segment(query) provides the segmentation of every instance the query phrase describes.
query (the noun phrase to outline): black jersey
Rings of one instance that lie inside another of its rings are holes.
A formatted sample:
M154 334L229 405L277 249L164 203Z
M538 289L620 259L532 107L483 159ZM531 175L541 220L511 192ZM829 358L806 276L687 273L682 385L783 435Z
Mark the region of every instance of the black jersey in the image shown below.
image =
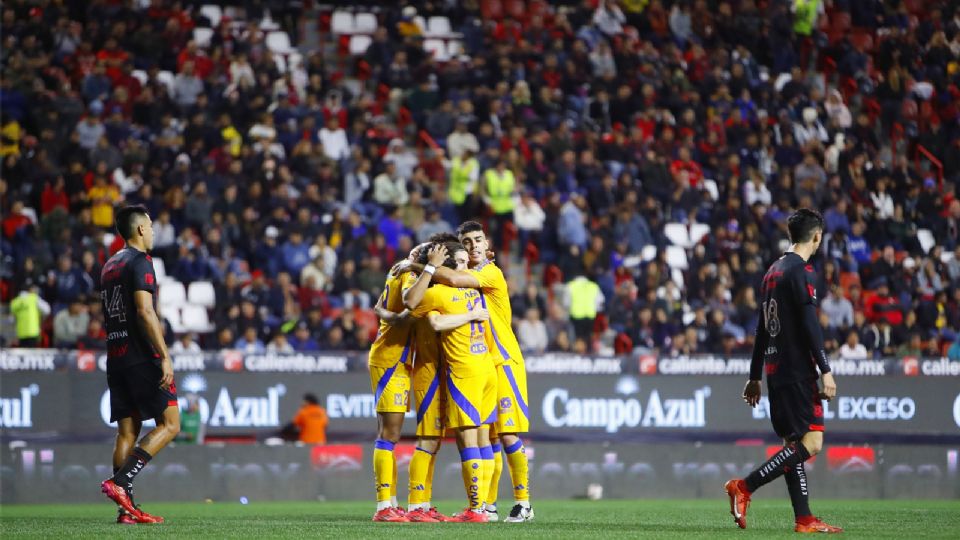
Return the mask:
M102 287L101 294L107 339L107 368L108 372L148 362L156 362L160 354L153 348L139 322L134 295L136 291L146 291L151 293L155 307L157 291L156 277L150 256L139 250L127 247L118 252L109 259L102 269L101 279Z
M772 264L763 278L761 289L761 313L758 322L750 373L750 380L760 380L763 372L767 374L768 387L774 388L797 382L817 379L816 366L823 374L830 371L824 348L822 331L817 317L816 276L814 269L796 253L788 252Z

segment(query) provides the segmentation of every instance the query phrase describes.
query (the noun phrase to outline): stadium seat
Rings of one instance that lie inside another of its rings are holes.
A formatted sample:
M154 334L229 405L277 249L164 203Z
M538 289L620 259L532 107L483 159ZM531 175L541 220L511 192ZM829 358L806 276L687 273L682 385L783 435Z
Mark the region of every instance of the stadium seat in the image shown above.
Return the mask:
M527 14L527 7L524 0L505 0L503 4L506 15L518 20L523 20Z
M481 0L480 4L481 16L483 20L500 20L503 16L503 5L501 0Z
M372 38L368 35L364 34L356 34L351 37L349 45L349 53L353 56L360 56L364 55L372 42Z
M717 184L715 180L711 179L703 179L703 185L704 189L710 194L711 198L715 201L719 200L719 189Z
M379 26L377 18L373 13L357 13L354 18L354 32L365 34L373 34Z
M271 14L267 10L258 27L265 32L268 32L280 30L280 25L275 22L272 18Z
M679 269L684 270L688 269L688 263L685 248L678 246L666 246L666 260L671 269Z
M207 309L201 306L188 304L183 307L181 314L183 326L187 332L207 333L211 332L214 328L208 317Z
M690 226L690 239L693 245L700 243L705 236L710 233L710 228L708 225L701 223L695 223Z
M414 17L413 22L419 27L421 31L425 36L425 37L429 37L427 33L427 26L426 21L422 15L418 15Z
M345 34L350 34L354 33L355 23L355 17L351 12L343 11L334 11L331 21L331 32L336 35Z
M461 41L457 40L451 40L447 42L447 53L448 57L452 59L460 56L464 51L463 46Z
M685 282L682 270L678 268L673 268L671 271L671 278L677 286L679 288L682 290L685 284Z
M428 54L432 55L435 60L439 62L446 62L449 58L447 51L445 41L438 39L428 39L424 41L424 49Z
M152 257L152 261L156 278L158 283L162 283L167 280L170 279L166 272L164 260L156 257Z
M643 262L648 262L654 260L657 256L658 251L655 245L650 244L643 247L641 251L641 255Z
M220 25L223 15L220 5L209 4L201 6L199 13L209 20L212 28L216 28Z
M917 238L925 254L929 253L930 250L936 245L936 241L934 237L932 232L928 229L917 229Z
M666 223L664 233L667 238L673 245L688 248L692 245L689 233L685 224L678 223Z
M856 272L841 272L839 276L839 285L846 294L853 285L860 285L860 275Z
M285 56L282 54L273 54L272 58L278 71L281 75L285 74L287 70L287 62Z
M200 48L209 48L214 32L212 28L197 27L193 29L193 39Z
M187 299L189 303L202 306L208 308L214 307L216 302L215 297L215 292L213 284L208 281L197 281L190 283L187 292Z
M181 312L179 308L160 306L160 315L170 324L171 328L174 333L184 333L186 330L182 322Z
M287 33L283 31L275 31L267 34L266 39L267 48L272 52L276 54L288 54L294 50L291 46L291 42Z
M186 303L186 291L184 285L177 280L171 279L162 284L159 288L159 297L158 301L161 306L173 308L178 308L182 306Z
M141 86L145 85L149 82L149 77L147 73L143 70L133 70L131 73L133 77L137 79L140 82Z
M445 16L431 16L428 21L428 25L426 30L425 35L431 37L445 37L452 33L452 27L449 18Z
M157 73L157 81L163 84L167 89L168 94L173 97L174 91L174 75L171 71L162 70Z

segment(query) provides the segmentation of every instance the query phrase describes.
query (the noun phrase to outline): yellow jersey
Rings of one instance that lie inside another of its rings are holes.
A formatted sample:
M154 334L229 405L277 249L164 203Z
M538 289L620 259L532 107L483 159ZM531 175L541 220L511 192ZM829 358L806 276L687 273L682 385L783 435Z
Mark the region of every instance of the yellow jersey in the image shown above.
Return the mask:
M489 325L487 321L474 321L440 333L440 349L444 359L456 378L466 378L482 374L488 369L494 359L488 344ZM475 306L479 307L481 303L480 292L475 289L465 288L456 288L440 284L435 284L426 291L422 300L412 314L418 317L424 317L432 312L449 315L467 313Z
M405 363L412 361L411 347L412 325L390 325L380 320L378 332L369 352L369 366L388 368L394 366L398 361ZM402 297L403 284L408 272L398 275L389 275L378 303L386 309L395 313L400 313L405 309Z
M479 280L481 291L481 305L489 311L492 327L493 355L498 366L507 361L513 361L520 364L524 362L520 347L512 327L512 312L507 283L501 270L493 262L485 261L473 269L467 270Z

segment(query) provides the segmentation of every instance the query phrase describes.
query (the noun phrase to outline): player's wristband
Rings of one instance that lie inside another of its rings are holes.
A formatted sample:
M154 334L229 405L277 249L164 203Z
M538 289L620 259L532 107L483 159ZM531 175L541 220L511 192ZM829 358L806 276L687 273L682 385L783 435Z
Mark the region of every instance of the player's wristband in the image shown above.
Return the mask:
M424 272L430 274L431 276L435 274L436 268L433 264L428 264L424 266L423 271Z

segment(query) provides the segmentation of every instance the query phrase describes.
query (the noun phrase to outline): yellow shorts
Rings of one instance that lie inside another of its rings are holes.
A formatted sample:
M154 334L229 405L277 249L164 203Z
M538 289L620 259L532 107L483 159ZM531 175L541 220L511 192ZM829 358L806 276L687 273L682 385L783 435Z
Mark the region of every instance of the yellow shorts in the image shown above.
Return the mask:
M439 376L437 368L433 363L415 366L413 373L413 386L417 417L417 423L416 436L421 437L442 437L444 433L444 421L445 383Z
M526 373L525 366L508 360L496 368L497 374L497 398L498 416L496 422L496 432L501 433L525 433L529 431L529 416Z
M490 369L466 378L459 378L452 374L448 366L446 381L447 385L446 414L447 427L452 428L474 427L495 423L497 416L497 404L496 400L497 392L495 367L491 364Z
M411 385L410 369L408 364L397 362L392 368L369 366L371 380L371 384L375 399L377 413L406 413L409 409L409 401Z

